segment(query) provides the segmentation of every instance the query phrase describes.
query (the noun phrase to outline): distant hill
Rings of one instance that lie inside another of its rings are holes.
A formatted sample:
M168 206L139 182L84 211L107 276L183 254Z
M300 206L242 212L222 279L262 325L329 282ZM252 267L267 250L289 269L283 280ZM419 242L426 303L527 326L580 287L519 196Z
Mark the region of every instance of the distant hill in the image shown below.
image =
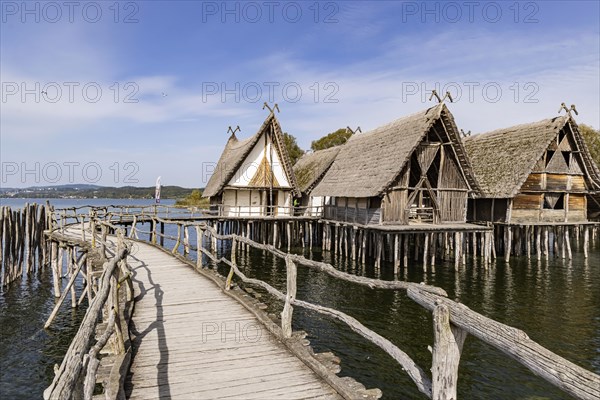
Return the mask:
M70 184L63 185L21 188L0 188L0 198L80 198L84 199L89 198L109 198L120 199L124 198L145 199L150 199L154 198L155 187L136 187L132 186L116 187L109 187L85 184ZM176 199L180 199L190 195L194 189L175 186L163 186L161 189L161 198Z

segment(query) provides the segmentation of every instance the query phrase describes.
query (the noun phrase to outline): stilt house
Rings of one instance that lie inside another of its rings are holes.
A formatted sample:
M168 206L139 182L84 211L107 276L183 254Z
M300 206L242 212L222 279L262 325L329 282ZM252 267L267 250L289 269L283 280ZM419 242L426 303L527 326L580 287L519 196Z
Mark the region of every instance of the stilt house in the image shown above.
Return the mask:
M600 188L600 175L593 161L575 122L570 115L566 115L533 123L516 126L470 137L464 141L477 180L481 187L482 193L481 198L471 200L469 206L469 220L501 222L513 224L560 223L576 223L588 221L588 201L595 202L594 195ZM594 207L598 208L598 204L590 204L590 208Z
M311 192L321 180L333 163L342 146L336 146L334 147L305 154L297 161L293 168L302 196L301 202L301 206L306 208L305 214L314 215L322 215L324 202L328 200L328 196L311 196Z
M234 132L230 137L213 173L203 193L203 197L209 197L211 206L219 210L219 215L244 217L257 216L272 216L293 215L293 197L299 197L300 195L287 151L284 144L283 136L280 125L273 112L271 112L255 135L245 140L238 140Z
M329 196L330 200L325 206L324 218L362 224L393 224L466 222L467 199L470 193L479 190L472 174L461 139L452 115L446 106L442 103L428 109L400 119L366 133L353 135L340 150L331 167L320 182L311 193L312 197Z

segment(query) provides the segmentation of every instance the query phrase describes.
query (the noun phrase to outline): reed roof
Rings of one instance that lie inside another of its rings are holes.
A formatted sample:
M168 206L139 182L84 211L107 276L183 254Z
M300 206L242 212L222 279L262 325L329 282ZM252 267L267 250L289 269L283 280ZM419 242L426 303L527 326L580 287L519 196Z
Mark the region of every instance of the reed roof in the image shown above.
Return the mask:
M589 181L593 187L600 188L600 174L597 167L593 161L574 120L566 115L531 123L524 124L480 134L466 138L464 142L473 170L482 192L482 197L493 198L512 198L517 194L523 184L552 142L562 129L571 129L580 152Z
M337 146L329 148L304 154L296 163L293 168L299 186L299 190L304 194L309 194L331 166L339 152L342 146Z
M291 188L295 195L300 195L287 150L284 144L283 136L279 122L272 111L265 120L255 135L244 140L238 140L235 133L230 136L213 173L203 192L203 197L211 197L220 194L223 189L235 174L261 137L272 129L275 146L282 162L282 166L290 183Z
M442 103L409 116L404 117L365 133L353 135L346 144L342 146L332 165L318 185L312 190L312 196L365 197L381 196L385 190L389 188L396 179L412 154L436 122L441 121L445 128L457 154L461 165L471 189L477 190L477 184L470 171L470 167L456 126L452 115L446 106Z

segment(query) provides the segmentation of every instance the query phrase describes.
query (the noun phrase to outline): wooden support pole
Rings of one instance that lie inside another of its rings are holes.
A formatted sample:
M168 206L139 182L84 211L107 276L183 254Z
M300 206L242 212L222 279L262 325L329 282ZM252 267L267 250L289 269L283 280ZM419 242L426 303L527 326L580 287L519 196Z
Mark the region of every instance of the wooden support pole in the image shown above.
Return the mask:
M291 222L288 222L287 225L287 251L290 252L291 250L292 239L292 235Z
M586 226L584 226L583 229L583 246L584 258L588 258L589 254L589 228Z
M400 245L399 241L400 239L398 234L394 234L394 246L393 255L394 271L394 275L398 275L400 266L400 260L399 253Z
M189 237L188 226L186 225L184 225L183 230L184 240L183 238L184 250L184 257L187 257L189 254L190 250Z
M446 305L436 305L433 311L434 341L432 360L432 400L457 400L457 391L458 371L463 345L467 335L467 332L455 326L451 325L449 309Z
M458 271L461 259L462 247L462 242L461 233L459 232L455 232L454 237L455 242L454 245L455 267L455 271Z
M202 247L202 243L203 231L201 230L199 225L195 225L196 235L196 243L197 253L196 268L201 270L202 266L202 253L201 249Z
M510 255L512 247L512 230L510 226L511 225L506 225L505 230L506 228L506 242L504 245L504 262L507 262L506 263L510 261Z
M69 291L73 286L76 278L83 265L87 261L87 257L85 254L80 261L76 268L72 274L70 279L62 294L56 304L44 326L44 330L49 327L56 316ZM77 301L77 299L74 300Z
M53 241L51 245L51 267L53 275L53 280L54 296L58 298L61 296L60 273L59 265L58 244L57 242Z
M403 253L403 264L406 270L407 268L408 270L408 260L409 246L409 242L410 236L408 235L402 235L404 236L403 243L404 250Z
M564 229L564 240L568 259L571 260L572 258L572 252L570 243L570 239L569 235L570 231L570 227L569 226L565 226Z
M427 268L427 264L429 247L429 234L425 233L424 236L423 258L423 267L426 271Z
M77 277L75 270L79 271L80 267L78 268L76 264L75 256L73 247L69 247L67 255L68 259L67 267L70 278ZM75 285L72 284L70 289L71 297L71 307L76 309L77 305L77 299L76 294Z
M296 284L297 270L296 266L289 255L286 256L287 286L284 308L281 314L283 336L289 339L292 335L292 324L293 306L290 304L295 301L297 288Z
M548 260L549 256L549 228L547 227L543 227L544 239L543 238L544 244L544 252L546 261Z
M235 237L232 241L231 256L231 261L232 265L229 272L227 277L225 286L225 290L229 291L231 287L231 283L234 275L234 268L237 266L236 261L236 253L235 249L236 245L236 241Z

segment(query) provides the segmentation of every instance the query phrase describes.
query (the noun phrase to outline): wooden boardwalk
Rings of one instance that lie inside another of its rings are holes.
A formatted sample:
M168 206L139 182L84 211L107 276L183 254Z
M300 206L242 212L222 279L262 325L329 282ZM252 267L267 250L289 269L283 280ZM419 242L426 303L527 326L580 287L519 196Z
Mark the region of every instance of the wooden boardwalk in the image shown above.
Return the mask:
M149 244L134 240L127 260L133 275L135 308L129 326L133 352L133 358L124 384L127 398L136 399L342 399L338 392L319 377L268 330L255 315L236 300L222 291L215 283L169 253ZM80 227L68 227L62 236L82 241ZM108 255L115 256L116 237L108 235ZM87 241L92 240L88 233Z
M171 398L200 399L311 399L315 398L338 399L339 395L271 334L254 315L210 281L174 257L150 245L136 242L128 261L135 275L133 279L136 298L135 309L130 327L134 356L125 385L126 394L133 399Z

